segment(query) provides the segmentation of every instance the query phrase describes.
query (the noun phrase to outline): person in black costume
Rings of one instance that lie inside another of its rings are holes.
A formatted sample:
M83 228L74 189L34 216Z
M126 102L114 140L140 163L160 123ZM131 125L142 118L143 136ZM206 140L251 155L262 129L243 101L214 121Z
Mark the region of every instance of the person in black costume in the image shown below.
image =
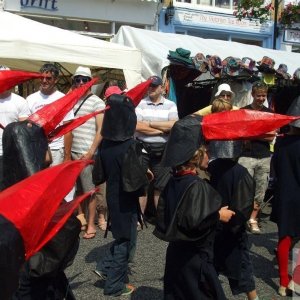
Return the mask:
M127 279L128 264L132 250L135 247L137 235L137 223L140 210L139 203L139 196L143 195L145 188L148 184L147 174L147 167L142 165L142 145L133 138L137 120L135 112L135 104L133 100L125 95L112 94L109 98L106 103L111 108L105 112L103 122L101 134L103 138L98 150L97 165L97 172L94 172L94 182L98 184L105 181L107 185L106 192L106 196L109 215L110 229L115 240L112 245L109 251L97 264L95 273L103 279L105 279L104 294L116 296L131 294L134 290L133 286L125 283Z
M274 201L272 207L271 220L277 224L278 228L278 239L277 254L280 283L278 291L279 295L286 296L293 290L300 292L300 258L299 254L296 266L293 271L293 276L291 277L288 272L289 264L289 252L295 241L299 240L300 234L300 228L299 224L300 212L299 214L300 206L299 196L300 190L300 120L290 123L289 133L276 138L275 149L273 158L273 162L275 174L275 184ZM300 116L300 95L293 102L287 112L287 115Z
M220 194L222 198L222 206L227 206L236 213L228 223L220 223L218 226L214 247L215 265L217 272L223 274L228 278L231 290L234 295L242 293L246 293L249 300L258 299L256 292L252 264L249 254L248 236L246 230L246 223L250 216L253 208L253 202L255 191L255 184L254 180L246 168L239 164L237 160L241 152L242 146L241 141L231 141L233 140L223 141L216 140L209 143L209 151L211 158L208 167L208 171L210 174L210 183ZM212 105L212 112L218 112L231 110L231 106L226 106L222 98L217 98Z
M213 264L213 246L216 227L220 220L228 222L234 213L225 207L221 208L221 199L218 193L206 182L197 175L197 168L207 168L208 158L205 148L201 145L203 141L200 124L201 117L191 115L177 121L171 131L169 140L167 144L163 159L163 165L173 167L174 172L159 199L157 215L157 223L153 234L160 239L169 242L166 255L166 261L164 279L164 299L168 300L175 299L185 299L190 300L197 299L226 299Z

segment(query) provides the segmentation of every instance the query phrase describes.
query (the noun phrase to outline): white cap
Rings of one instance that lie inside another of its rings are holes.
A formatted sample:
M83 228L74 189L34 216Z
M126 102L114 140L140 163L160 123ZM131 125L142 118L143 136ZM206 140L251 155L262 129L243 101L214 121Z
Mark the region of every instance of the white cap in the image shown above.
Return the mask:
M78 76L83 76L87 77L92 78L91 72L90 68L86 67L79 66L76 70L73 76L73 77Z
M10 70L10 68L8 68L8 67L4 65L0 65L0 70Z
M230 85L229 85L225 83L218 86L218 88L217 93L216 91L215 97L219 96L223 91L226 92L228 92L232 94L232 96L234 96L234 92L231 90Z

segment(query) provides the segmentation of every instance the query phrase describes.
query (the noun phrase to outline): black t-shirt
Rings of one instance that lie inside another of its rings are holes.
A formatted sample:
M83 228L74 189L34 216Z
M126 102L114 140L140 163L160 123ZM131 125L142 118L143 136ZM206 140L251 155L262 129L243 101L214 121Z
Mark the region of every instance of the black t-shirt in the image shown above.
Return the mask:
M248 140L250 141L245 141L244 146L243 152L242 152L241 156L257 158L263 158L270 157L270 144L268 141L256 140ZM259 111L266 112L272 112L272 110L264 106L263 106L261 110ZM251 104L241 108L242 109L249 109L254 110Z

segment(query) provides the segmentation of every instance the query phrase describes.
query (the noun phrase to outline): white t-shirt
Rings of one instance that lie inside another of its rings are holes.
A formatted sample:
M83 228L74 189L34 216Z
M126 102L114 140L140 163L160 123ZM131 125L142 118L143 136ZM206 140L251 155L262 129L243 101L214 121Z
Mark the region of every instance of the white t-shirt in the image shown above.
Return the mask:
M22 97L16 94L12 93L7 98L1 99L0 97L0 122L4 127L10 123L18 121L21 118L25 118L29 116L30 115L30 111L28 107L27 101ZM0 156L4 155L3 154L2 139L3 131L4 130L0 129Z
M28 101L28 105L31 113L33 114L34 113L46 105L52 103L66 95L59 91L56 91L50 95L45 95L39 91L37 92L32 94L27 97L26 100ZM60 138L53 140L53 142L49 144L50 149L52 150L56 150L60 149L64 147L64 139L65 138L61 137ZM58 126L63 124L63 122L69 121L73 119L74 119L74 117L73 110L71 110L64 118L60 124L58 124Z

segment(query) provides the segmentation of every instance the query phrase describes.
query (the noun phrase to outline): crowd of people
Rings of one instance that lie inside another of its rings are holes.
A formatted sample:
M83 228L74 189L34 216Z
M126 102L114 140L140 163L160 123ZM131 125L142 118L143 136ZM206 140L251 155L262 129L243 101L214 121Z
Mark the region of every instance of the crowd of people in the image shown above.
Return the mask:
M261 81L254 82L252 86L252 103L240 108L232 104L235 95L229 84L224 83L219 85L210 105L179 120L176 103L165 98L163 79L154 74L146 81L144 98L120 89L115 82L106 88L104 100L93 94L90 88L79 99L72 110L67 113L59 125L68 124L74 119L110 107L105 113L96 115L83 124L50 143L45 160L45 166L54 166L70 160L96 160L95 166L89 165L81 172L76 184L65 197L65 201L70 202L77 196L96 188L100 188L78 207L76 215L85 239L93 239L96 235L97 223L100 230L112 232L114 241L106 255L98 262L94 271L104 283L104 295L130 295L135 289L128 281L128 263L134 259L138 230L148 219L146 208L152 204L152 216L155 222L154 236L169 243L166 255L164 282L164 299L226 299L217 274L223 274L227 277L233 295L245 293L248 300L259 300L254 278L255 274L250 256L247 231L253 234L264 233L259 223L259 214L269 182L270 166L274 167L276 182L271 220L278 224L278 242L277 253L280 282L278 294L284 296L296 290L300 279L300 267L296 266L292 277L288 272L289 252L300 235L297 224L298 214L297 208L300 183L300 151L299 119L289 124L289 130L283 134L279 131L270 131L249 140L246 132L243 140L223 140L220 129L220 140L206 141L201 126L204 117L211 114L242 109L268 113L273 112L267 105L268 85ZM41 67L40 89L25 99L10 91L0 93L0 123L4 128L11 123L25 120L40 109L65 96L56 87L60 70L53 64L47 63ZM53 299L48 294L64 288L49 279L49 274L40 274L40 282L30 269L34 263L30 258L23 269L18 288L12 299ZM71 92L80 88L92 80L91 70L87 67L79 66L72 77ZM3 170L2 131L0 128L0 178L1 190L5 189L5 174ZM300 116L300 94L286 113L293 116ZM274 154L270 150L270 143L276 141ZM59 270L67 266L65 257ZM9 70L4 65L0 70Z

